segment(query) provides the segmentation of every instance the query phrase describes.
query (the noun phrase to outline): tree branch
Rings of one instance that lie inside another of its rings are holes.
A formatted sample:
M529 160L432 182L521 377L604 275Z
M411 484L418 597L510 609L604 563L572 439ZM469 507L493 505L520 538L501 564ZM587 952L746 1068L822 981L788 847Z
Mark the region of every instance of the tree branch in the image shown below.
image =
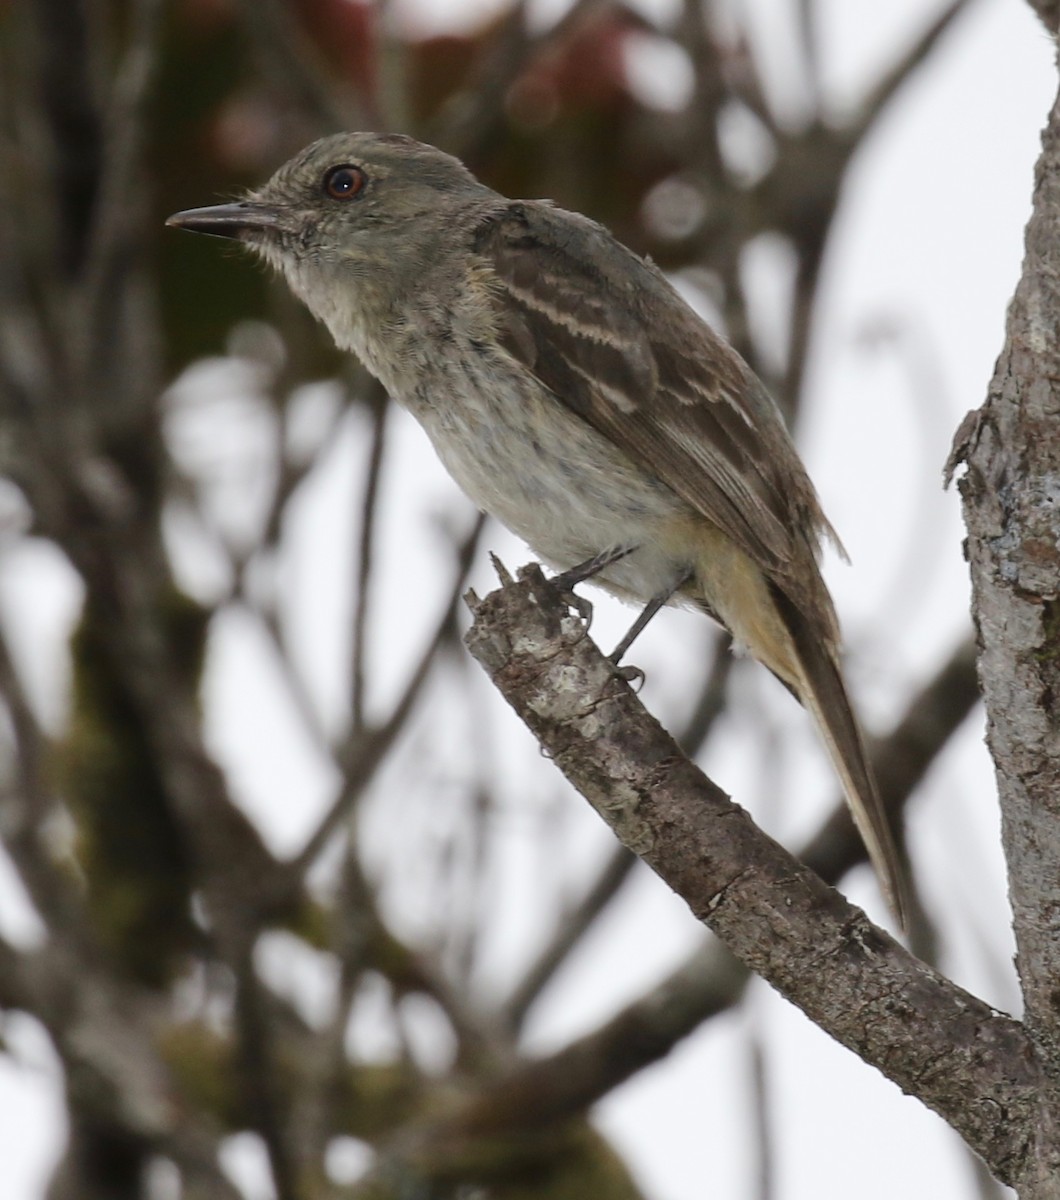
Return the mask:
M945 1118L987 1162L1002 1181L1016 1178L1032 1135L1039 1078L1022 1025L999 1014L916 959L753 825L750 819L688 761L566 609L535 566L484 600L468 595L475 621L467 636L468 647L569 780L588 799L626 845L646 861L734 953L834 1037Z

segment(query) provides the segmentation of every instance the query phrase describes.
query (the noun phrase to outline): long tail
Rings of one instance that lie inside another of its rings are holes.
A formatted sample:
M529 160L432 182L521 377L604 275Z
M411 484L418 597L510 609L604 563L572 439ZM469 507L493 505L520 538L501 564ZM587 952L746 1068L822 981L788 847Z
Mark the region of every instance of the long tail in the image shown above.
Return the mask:
M874 777L868 764L864 743L832 648L782 593L773 590L778 610L791 637L797 660L799 680L795 685L799 699L813 716L843 788L846 799L877 875L885 898L900 927L906 929L908 885L888 817L880 798Z

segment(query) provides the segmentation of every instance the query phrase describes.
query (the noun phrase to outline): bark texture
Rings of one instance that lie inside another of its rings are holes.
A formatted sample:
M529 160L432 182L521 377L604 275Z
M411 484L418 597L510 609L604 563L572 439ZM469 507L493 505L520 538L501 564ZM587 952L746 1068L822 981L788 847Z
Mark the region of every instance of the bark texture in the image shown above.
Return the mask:
M1060 486L1060 164L1060 100L1050 113L1036 174L1033 213L1027 229L1022 277L1008 314L1006 338L985 405L963 425L953 457L968 464L961 486L968 532L967 551L973 583L974 611L980 647L979 674L988 716L987 738L995 762L1027 1030L1044 1073L1036 1142L1022 1196L1060 1197L1060 974L1056 965L1060 932Z
M475 619L467 638L469 648L557 765L630 849L642 857L736 955L829 1033L943 1116L1006 1183L1020 1179L1033 1132L1040 1078L1023 1029L921 963L765 834L683 755L669 734L647 713L624 678L601 653L535 566L484 600L469 596Z

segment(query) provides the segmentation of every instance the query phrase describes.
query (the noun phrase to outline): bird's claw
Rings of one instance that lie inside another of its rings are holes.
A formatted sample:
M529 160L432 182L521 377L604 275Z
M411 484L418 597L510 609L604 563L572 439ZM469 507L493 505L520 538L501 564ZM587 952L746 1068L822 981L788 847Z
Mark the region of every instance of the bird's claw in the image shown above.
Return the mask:
M576 613L585 624L587 632L592 623L593 615L593 605L591 601L576 594L572 587L564 586L561 577L557 576L551 581L555 587L562 602Z
M632 665L619 666L613 662L615 674L620 678L633 687L635 691L639 691L645 681L646 677L644 670L639 667Z

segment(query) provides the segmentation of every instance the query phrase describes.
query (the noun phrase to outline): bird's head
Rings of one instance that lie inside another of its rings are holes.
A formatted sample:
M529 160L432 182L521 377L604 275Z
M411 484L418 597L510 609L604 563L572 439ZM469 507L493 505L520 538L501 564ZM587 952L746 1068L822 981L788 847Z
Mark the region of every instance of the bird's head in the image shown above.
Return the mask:
M280 168L266 184L237 202L179 212L167 219L168 226L234 239L253 249L284 274L293 290L331 327L337 289L364 291L363 299L412 286L431 260L459 212L466 210L469 202L492 195L455 157L399 134L343 133L317 140Z

